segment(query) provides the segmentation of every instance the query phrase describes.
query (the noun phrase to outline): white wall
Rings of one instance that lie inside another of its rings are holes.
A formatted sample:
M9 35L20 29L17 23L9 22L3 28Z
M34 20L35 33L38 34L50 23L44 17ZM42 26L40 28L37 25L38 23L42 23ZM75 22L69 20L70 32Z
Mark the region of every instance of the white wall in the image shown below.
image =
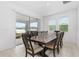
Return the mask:
M14 47L15 45L15 15L14 17L15 13L13 11L12 12L10 8L7 4L7 1L6 3L4 2L0 2L0 50L2 50Z
M33 10L28 10L28 7L27 10L24 8L20 7L13 2L9 2L9 3L12 7L12 11L13 10L16 12L26 15L31 17L40 18L41 16L35 12L31 11Z
M77 43L79 48L79 6L77 10L78 11L77 16L77 20L78 18L77 23Z
M16 25L16 12L15 11L19 12L23 14L28 15L33 17L40 18L39 15L31 11L24 10L24 9L17 6L11 3L7 2L0 2L0 50L2 50L15 47L16 46L15 43L16 38L15 40L16 35L15 37L16 31L15 33L16 28L15 23Z
M58 19L63 16L68 16L69 20L69 25L68 32L66 32L64 38L64 42L67 42L76 44L77 42L77 36L76 38L77 34L77 31L76 33L77 29L77 17L76 13L77 15L77 11L78 10L74 9L69 11L63 12L49 16L44 17L44 23L43 21L44 25L44 29L42 30L48 30L49 32L48 27L48 23L49 19Z

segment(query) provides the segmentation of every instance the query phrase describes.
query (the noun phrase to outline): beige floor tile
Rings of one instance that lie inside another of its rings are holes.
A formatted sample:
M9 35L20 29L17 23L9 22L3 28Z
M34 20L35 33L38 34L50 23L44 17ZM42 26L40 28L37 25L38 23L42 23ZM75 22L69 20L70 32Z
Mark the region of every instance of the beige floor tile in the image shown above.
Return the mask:
M56 57L78 57L79 55L79 49L76 45L72 44L64 44L62 48L61 50L60 48L60 53L58 55L56 52ZM14 47L16 48L9 49L2 51L0 51L0 57L25 57L25 49L23 44L21 45ZM49 57L53 57L53 51L51 50L47 50L46 53ZM38 55L37 55L34 57L42 57ZM33 56L30 56L28 53L28 57L31 57Z

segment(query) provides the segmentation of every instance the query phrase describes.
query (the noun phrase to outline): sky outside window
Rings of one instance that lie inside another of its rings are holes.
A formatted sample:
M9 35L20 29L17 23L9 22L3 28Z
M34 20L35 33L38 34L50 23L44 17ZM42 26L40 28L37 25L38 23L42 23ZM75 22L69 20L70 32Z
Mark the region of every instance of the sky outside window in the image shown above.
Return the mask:
M37 27L38 23L36 22L32 22L31 24L30 22L30 27Z
M16 23L16 28L25 28L25 23L17 22Z
M49 20L49 25L56 25L56 20Z
M59 21L60 26L61 24L65 25L68 24L68 17L62 17Z

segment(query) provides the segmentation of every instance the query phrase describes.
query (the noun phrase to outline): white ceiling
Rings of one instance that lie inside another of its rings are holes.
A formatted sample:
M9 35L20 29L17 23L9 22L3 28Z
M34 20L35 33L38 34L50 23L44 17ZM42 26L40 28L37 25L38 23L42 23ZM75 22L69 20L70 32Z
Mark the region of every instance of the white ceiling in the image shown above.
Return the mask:
M30 10L37 13L42 16L44 16L52 14L63 11L73 8L77 7L79 3L78 0L76 3L75 1L65 4L62 3L62 1L16 1L18 2L13 2L20 7L21 7L27 10Z

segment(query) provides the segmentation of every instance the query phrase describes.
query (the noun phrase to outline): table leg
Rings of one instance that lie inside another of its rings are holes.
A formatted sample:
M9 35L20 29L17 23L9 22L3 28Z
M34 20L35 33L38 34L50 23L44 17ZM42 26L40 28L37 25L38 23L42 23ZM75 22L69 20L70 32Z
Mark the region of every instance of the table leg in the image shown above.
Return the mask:
M42 53L43 55L43 57L48 57L45 53L47 49L45 46L44 49Z

